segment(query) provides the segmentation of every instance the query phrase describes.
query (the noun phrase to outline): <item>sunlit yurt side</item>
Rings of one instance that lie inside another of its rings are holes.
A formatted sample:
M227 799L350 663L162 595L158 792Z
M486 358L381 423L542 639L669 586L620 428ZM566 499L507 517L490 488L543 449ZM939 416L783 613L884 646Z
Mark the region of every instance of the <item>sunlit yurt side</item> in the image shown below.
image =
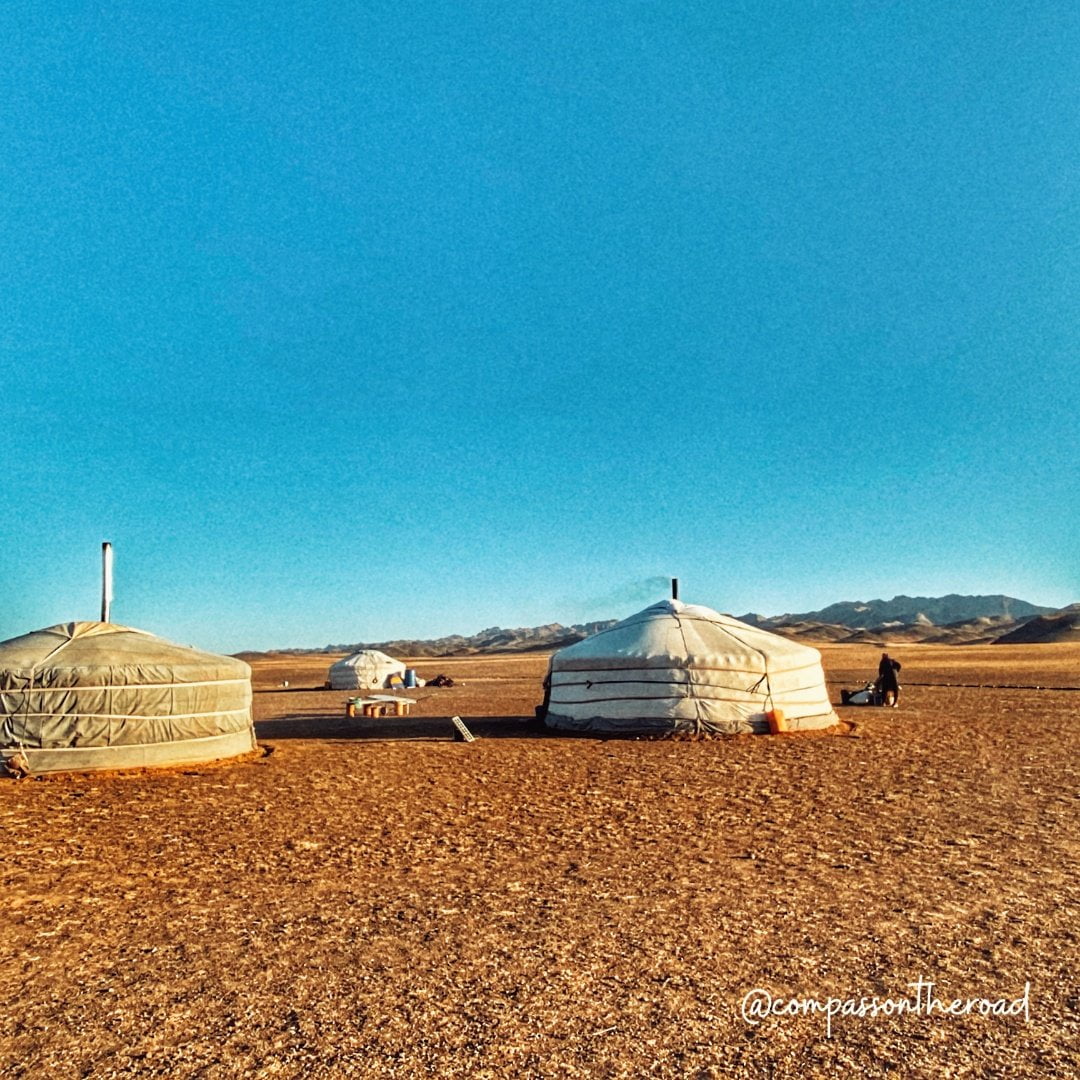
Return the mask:
M638 733L692 732L733 734L769 731L767 713L780 711L789 730L824 728L839 723L828 697L818 650L765 631L704 607L670 600L652 606L553 655L549 675L550 683L547 722L553 728L583 731Z
M250 667L242 661L174 644L146 632L106 622L73 622L46 628L0 643L0 754L6 758L21 752L33 772L109 769L200 763L235 756L255 749L251 710Z

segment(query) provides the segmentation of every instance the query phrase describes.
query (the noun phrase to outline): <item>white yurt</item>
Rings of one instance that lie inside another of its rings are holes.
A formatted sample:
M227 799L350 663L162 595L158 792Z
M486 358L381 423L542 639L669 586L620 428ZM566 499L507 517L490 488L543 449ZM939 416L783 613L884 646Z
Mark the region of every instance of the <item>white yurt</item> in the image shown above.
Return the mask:
M766 712L781 710L788 730L823 728L839 723L827 694L819 651L749 625L705 607L667 599L552 655L546 723L557 729L619 733L745 733L769 731Z
M382 652L375 650L361 650L331 665L328 674L328 685L330 689L341 690L385 688L392 674L404 677L406 665Z
M109 622L72 622L45 628L0 643L0 755L5 761L21 754L31 773L189 764L233 757L256 747L251 712L250 666L240 660L174 644L149 633Z

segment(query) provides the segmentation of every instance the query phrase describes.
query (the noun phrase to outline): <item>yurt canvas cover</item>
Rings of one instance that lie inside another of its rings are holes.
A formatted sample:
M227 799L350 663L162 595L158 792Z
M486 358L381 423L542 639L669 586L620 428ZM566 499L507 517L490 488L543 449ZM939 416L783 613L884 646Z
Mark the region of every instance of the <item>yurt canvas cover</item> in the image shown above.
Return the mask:
M146 632L110 623L76 622L49 627L0 643L0 752L6 758L21 750L33 772L184 764L220 759L244 753L255 747L251 713L250 667L242 661L171 643Z
M546 722L552 727L573 730L628 733L673 732L749 733L767 731L766 711L781 709L791 730L827 727L839 722L828 699L819 651L770 633L704 607L672 600L661 602L553 655L550 670L550 698Z
M331 689L372 689L385 687L390 676L395 674L404 676L406 665L377 650L362 650L331 665L329 669L329 684Z

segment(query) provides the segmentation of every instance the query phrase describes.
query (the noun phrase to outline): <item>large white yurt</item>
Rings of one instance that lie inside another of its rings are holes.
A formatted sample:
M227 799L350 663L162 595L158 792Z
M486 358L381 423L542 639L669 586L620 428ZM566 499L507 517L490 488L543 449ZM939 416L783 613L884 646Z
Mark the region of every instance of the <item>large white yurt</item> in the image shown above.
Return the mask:
M547 725L566 730L632 733L744 733L769 731L766 712L781 710L789 730L823 728L839 723L827 695L819 650L772 634L702 606L667 599L552 655Z
M251 712L250 667L242 661L174 644L144 631L106 622L71 622L36 631L0 643L0 755L6 760L21 753L31 772L107 769L199 763L243 754L256 747Z
M330 689L373 689L386 687L391 676L398 675L404 678L406 665L382 652L375 650L361 650L329 666L328 683Z

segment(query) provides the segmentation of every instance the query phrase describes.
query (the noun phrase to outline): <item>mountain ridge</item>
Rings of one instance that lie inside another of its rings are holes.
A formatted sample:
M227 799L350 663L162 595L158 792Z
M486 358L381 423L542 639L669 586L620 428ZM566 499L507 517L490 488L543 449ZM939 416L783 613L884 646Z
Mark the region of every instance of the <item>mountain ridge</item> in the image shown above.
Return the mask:
M908 624L923 621L939 626L962 622L982 617L1003 616L1019 619L1051 614L1059 609L1046 607L1002 594L980 595L962 595L953 593L942 597L910 596L899 594L890 600L876 599L868 601L841 601L814 612L763 617L750 615L739 617L748 622L753 617L765 619L762 625L812 621L849 626L855 629L867 629L893 622Z
M1034 604L1002 594L967 596L953 593L942 597L911 597L900 594L889 600L841 601L814 612L765 616L751 612L736 618L780 635L809 642L858 643L920 643L933 644L1030 643L1080 639L1080 603L1058 609ZM453 634L431 639L400 638L376 642L344 643L320 647L267 650L284 655L347 653L373 648L392 654L417 657L461 656L546 651L564 647L616 624L619 620L609 619L568 625L554 622L534 627L503 628L495 625L469 635ZM242 657L266 655L254 651L236 654Z

